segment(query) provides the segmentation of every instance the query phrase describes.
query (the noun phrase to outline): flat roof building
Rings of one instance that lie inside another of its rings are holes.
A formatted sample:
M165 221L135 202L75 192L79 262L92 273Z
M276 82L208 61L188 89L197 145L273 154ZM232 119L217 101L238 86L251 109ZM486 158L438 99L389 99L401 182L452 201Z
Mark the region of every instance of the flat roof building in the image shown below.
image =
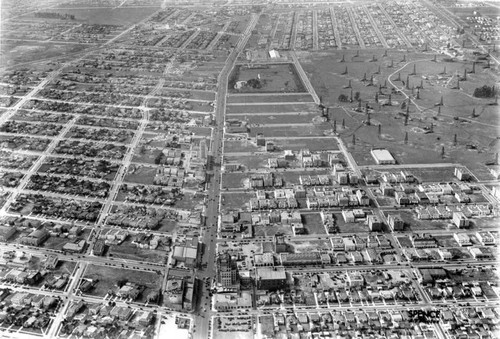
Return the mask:
M389 151L385 149L373 149L372 151L371 149L371 154L376 162L376 163L380 165L391 164L395 164L396 162L395 160Z

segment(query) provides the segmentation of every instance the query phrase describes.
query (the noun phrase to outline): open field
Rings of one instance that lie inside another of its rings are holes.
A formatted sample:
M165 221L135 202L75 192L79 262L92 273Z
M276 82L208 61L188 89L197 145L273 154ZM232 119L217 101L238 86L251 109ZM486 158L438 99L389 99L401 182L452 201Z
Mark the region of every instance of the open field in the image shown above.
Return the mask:
M494 113L497 108L491 105L493 99L480 99L472 97L473 90L486 84L493 85L495 77L492 70L483 68L483 63L476 63L474 74L467 74L467 81L460 81L460 89L455 88L459 77L463 76L464 70L472 71L472 61L449 61L440 56L433 62L434 54L391 52L384 58L383 51L362 51L358 57L354 57L355 52L336 51L312 54L300 52L300 59L318 94L322 96L326 106L343 106L331 109L331 119L336 120L338 128L344 119L346 128L338 131L339 135L346 141L355 159L360 165L373 163L369 155L369 150L374 146L388 148L399 163L422 163L461 162L474 172L486 176L484 163L492 159L494 153L499 151L499 143L495 142L499 125L499 117ZM404 88L408 75L411 87L423 86L417 99L415 90L403 89L419 106L410 103L408 125L404 125L406 110L399 107L406 98L403 94L392 93L392 106L384 106L379 104L387 103L390 92L390 83L386 82L389 76L398 88ZM346 89L350 79L353 94L359 93L363 110L367 102L370 107L372 126L362 123L367 120L367 113L354 111L358 106L358 102L339 103L338 98L340 94L351 95L350 89ZM387 85L379 96L379 103L375 103L375 96L379 89L379 85ZM440 102L442 95L444 105L439 113L436 104ZM378 134L378 124L381 124L381 135ZM370 87L370 79L373 75L373 85ZM409 141L403 142L407 133ZM339 62L344 54L345 62ZM432 128L432 134L424 133ZM416 75L410 75L413 71L415 66ZM400 72L401 81L396 81ZM472 118L472 109L477 113ZM446 68L446 74L439 75ZM456 145L454 141L455 133L457 137ZM342 75L347 67L348 73ZM371 61L374 54L376 61ZM389 67L392 59L393 67ZM366 75L366 81L362 81Z
M293 137L294 139L299 138L302 136L317 136L325 134L331 127L325 124L320 125L316 125L310 124L312 125L290 126L273 126L251 127L249 135L253 137L260 133L270 137Z
M128 8L124 7L116 8L104 8L100 7L92 8L87 7L83 9L79 8L53 8L49 11L64 15L66 14L75 16L74 23L117 25L124 25L128 26L136 23L157 11L160 7L140 7ZM20 18L21 19L27 19L31 20L36 19L31 13Z
M249 67L242 65L236 65L229 78L228 88L230 93L269 93L280 92L284 93L293 92L306 92L304 87L297 73L293 64L267 64L263 65L256 65ZM252 79L258 80L260 88L254 88L247 86L243 87L240 89L235 89L235 85L239 82L246 82Z
M161 284L161 280L159 275L155 273L125 269L116 268L91 264L88 266L83 278L98 279L99 281L95 287L88 293L93 296L103 297L110 291L117 291L116 283L120 280L126 279L129 282L136 283L146 287L145 291L141 294L137 300L139 302L146 302L146 296L153 290L158 290Z
M302 214L302 221L307 232L307 234L326 234L326 231L322 221L321 216L319 213L305 213L307 214Z
M116 260L124 259L125 260L136 260L149 262L156 263L162 263L165 259L167 255L167 252L159 250L153 250L148 248L142 249L131 243L130 239L118 245L111 245L108 251L109 256L111 256Z
M50 58L59 57L76 53L82 52L90 46L82 44L67 44L52 42L42 42L44 43L25 41L11 41L7 40L2 42L0 50L2 52L1 63L4 67L14 66L18 64L41 60Z
M246 206L249 202L251 198L255 197L255 192L250 192L248 193L221 193L222 205L221 207L222 211L238 210L239 209L246 210Z
M254 169L258 169L263 167L267 167L268 161L269 158L273 158L276 156L271 153L264 153L256 154L252 153L251 155L247 155L243 156L239 155L228 155L224 157L224 163L238 163L244 167L249 170Z
M227 114L238 114L238 115L246 113L266 113L272 115L278 115L281 113L292 113L315 112L318 110L316 104L312 103L293 103L293 101L289 101L291 102L276 104L267 104L269 103L246 105L235 105L227 104Z
M232 94L227 97L227 104L240 103L262 103L289 102L295 102L299 103L304 102L314 102L312 96L308 94L303 94L269 95L261 95L257 94L247 95L242 95Z
M244 180L248 181L248 174L242 173L224 173L222 176L222 188L243 188L244 186Z
M291 139L273 139L273 136L277 136L272 134L268 139L274 142L280 149L284 149L296 151L306 148L313 152L320 151L334 151L339 149L337 141L334 138L324 137L302 139L299 137Z
M284 114L270 115L255 115L250 113L241 115L240 114L234 115L228 114L228 118L234 118L240 120L246 121L251 127L272 127L272 125L281 124L310 124L314 122L318 117L317 113Z
M245 137L243 137L239 140L234 139L226 140L224 142L224 153L239 152L254 152L259 151L260 147L256 146L256 144Z

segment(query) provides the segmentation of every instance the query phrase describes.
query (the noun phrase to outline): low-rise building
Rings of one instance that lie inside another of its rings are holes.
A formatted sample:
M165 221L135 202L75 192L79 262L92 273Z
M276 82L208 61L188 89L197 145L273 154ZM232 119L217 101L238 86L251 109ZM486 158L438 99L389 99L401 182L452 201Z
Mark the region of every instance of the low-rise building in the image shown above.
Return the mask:
M286 272L284 267L261 267L256 269L256 280L258 289L267 290L273 290L280 289L286 286L287 280Z
M482 231L480 232L476 232L476 237L482 245L493 245L497 242L495 242L495 238L493 236L490 232Z
M399 214L389 214L387 218L388 223L389 225L393 231L400 231L404 230L404 222L402 218Z
M463 212L454 212L453 215L452 219L454 224L459 228L465 228L469 227L470 223L469 219L467 218Z
M454 233L454 238L460 246L468 246L472 245L470 238L466 233Z
M369 215L367 218L367 222L370 230L373 231L382 231L383 225L383 223L380 217L376 215Z

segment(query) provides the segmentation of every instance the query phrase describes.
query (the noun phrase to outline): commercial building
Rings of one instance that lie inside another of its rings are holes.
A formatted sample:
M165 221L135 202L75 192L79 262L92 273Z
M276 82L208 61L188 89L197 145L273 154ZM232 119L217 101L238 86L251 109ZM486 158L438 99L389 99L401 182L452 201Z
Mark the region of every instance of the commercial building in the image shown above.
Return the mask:
M49 232L43 229L39 229L32 232L28 235L24 237L21 238L21 243L24 244L34 246L39 246L45 242L50 236Z
M230 253L221 253L217 258L217 282L224 287L230 287L236 285L238 282L238 273L237 266L236 262L232 260Z
M258 289L267 290L273 290L280 289L285 287L287 281L286 272L284 267L262 267L256 269L256 280Z
M175 246L173 253L172 258L179 262L183 262L187 267L195 267L198 263L199 246L198 237L194 237L188 241L184 244Z
M377 164L382 165L391 164L395 164L396 162L395 160L389 151L385 149L374 149L370 151L372 156L373 157Z
M400 215L398 214L389 214L387 218L389 226L390 226L393 231L402 231L404 228L404 222Z

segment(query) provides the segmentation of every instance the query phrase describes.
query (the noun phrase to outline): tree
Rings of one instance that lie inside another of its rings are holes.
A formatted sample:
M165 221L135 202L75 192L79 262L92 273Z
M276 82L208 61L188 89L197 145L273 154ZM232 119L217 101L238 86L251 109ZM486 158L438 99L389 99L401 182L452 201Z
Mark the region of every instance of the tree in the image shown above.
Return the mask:
M496 93L495 88L494 86L489 87L491 86L484 85L484 86L476 88L474 91L473 95L474 97L483 98L490 98L494 97Z
M344 94L340 94L338 98L338 101L341 102L348 102L348 97Z

